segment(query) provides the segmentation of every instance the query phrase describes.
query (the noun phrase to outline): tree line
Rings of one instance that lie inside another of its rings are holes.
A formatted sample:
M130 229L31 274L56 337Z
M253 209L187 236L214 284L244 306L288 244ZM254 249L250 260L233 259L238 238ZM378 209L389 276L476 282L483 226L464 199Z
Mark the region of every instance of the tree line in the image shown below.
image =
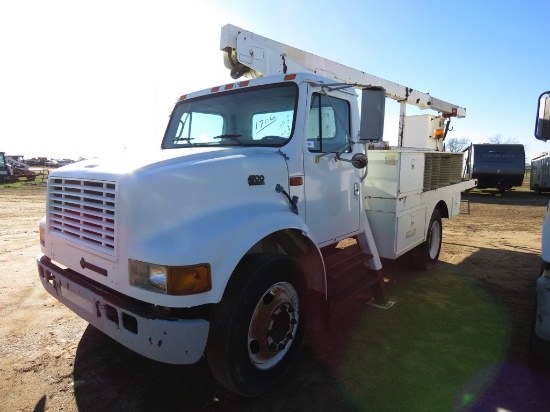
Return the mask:
M464 137L460 138L453 137L446 140L445 145L446 150L452 152L460 152L465 150L471 143L470 139ZM488 143L493 144L518 144L519 142L516 138L504 138L501 134L497 134L488 138Z

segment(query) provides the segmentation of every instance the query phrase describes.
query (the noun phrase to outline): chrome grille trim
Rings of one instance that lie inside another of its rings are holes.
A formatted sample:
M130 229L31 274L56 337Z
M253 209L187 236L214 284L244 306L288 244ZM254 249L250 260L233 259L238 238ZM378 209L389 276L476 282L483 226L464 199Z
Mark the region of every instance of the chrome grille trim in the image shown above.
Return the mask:
M78 239L79 243L110 255L114 256L116 235L115 230L115 200L116 186L114 182L67 178L50 178L48 188L48 197L49 231L74 239Z

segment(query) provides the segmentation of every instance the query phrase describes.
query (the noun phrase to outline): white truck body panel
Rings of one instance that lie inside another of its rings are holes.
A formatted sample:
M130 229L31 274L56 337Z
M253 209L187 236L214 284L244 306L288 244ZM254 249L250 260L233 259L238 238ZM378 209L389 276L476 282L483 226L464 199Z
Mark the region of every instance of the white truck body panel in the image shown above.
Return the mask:
M532 335L530 341L530 357L536 367L542 367L544 373L550 368L549 352L550 344L550 231L549 203L542 227L541 257L542 261L541 273L536 283L536 290L537 294L535 315L533 321ZM530 189L538 193L550 189L550 155L546 152L531 160L531 169ZM550 91L546 91L539 96L538 109L534 134L536 138L545 142L549 140L550 109L549 100Z
M534 323L536 335L541 339L550 342L550 281L549 274L545 267L550 260L550 218L547 211L542 227L542 246L541 257L543 267L541 271L541 276L537 279L536 284L537 299L536 302L536 314Z
M550 217L548 214L548 210L550 210L550 203L549 203L547 211L542 227L542 252L541 257L544 262L550 262Z
M205 151L203 147L186 150L160 151L170 153L168 157L151 153L149 157L157 162L146 166L129 168L120 176L110 170L121 170L125 157L105 161L96 159L81 163L80 168L72 165L51 173L53 181L73 181L84 172L87 181L106 181L116 183L114 247L107 252L97 244L57 230L51 232L54 225L51 212L46 222L50 235L42 251L49 257L69 267L76 267L92 280L117 290L126 295L155 304L171 307L187 307L219 301L229 276L240 259L259 239L282 228L292 228L308 231L302 219L288 212L288 203L268 185L255 187L253 192L240 189L256 163L270 181L283 184L288 181L285 159L272 148L221 148ZM218 281L213 284L212 290L204 294L182 297L159 294L133 287L128 282L128 258L165 265L193 264L209 262ZM198 204L182 212L182 202L190 196L203 200ZM88 268L81 268L80 260L88 262L107 271L108 277ZM54 184L50 181L50 195L47 201L48 211L57 207L51 189ZM233 171L241 169L241 164L249 162L249 169L242 171L242 179L237 179ZM209 182L210 176L217 176L220 186L213 190ZM231 238L231 249L226 245ZM265 170L271 170L273 174L268 175ZM77 232L87 230L81 226Z
M438 138L434 135L435 130L445 128L445 120L443 117L430 114L422 114L424 115L406 116L405 119L405 125L402 146L405 147L424 148L434 150L443 151L443 140Z
M435 184L431 190L431 178L429 187L424 187L424 183L432 176L432 171L426 168L426 158L439 160L437 176L441 175L441 164L450 171L455 159L462 160L462 153L442 153L402 148L397 148L390 150L369 150L369 174L363 183L365 196L365 208L380 256L384 258L394 259L405 253L425 240L429 221L433 211L438 203L444 202L449 218L458 214L460 210L460 194L476 185L474 180L460 181L460 168L454 168L452 177L448 177L444 184ZM452 180L454 184L448 184L447 180Z

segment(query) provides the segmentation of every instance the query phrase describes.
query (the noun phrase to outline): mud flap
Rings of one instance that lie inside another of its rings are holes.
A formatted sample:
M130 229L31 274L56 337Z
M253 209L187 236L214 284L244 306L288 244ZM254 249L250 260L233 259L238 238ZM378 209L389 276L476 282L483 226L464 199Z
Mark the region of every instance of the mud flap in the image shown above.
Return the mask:
M306 315L308 328L315 331L329 332L330 326L330 304L327 300L325 295L317 291L308 288L308 296L306 304Z

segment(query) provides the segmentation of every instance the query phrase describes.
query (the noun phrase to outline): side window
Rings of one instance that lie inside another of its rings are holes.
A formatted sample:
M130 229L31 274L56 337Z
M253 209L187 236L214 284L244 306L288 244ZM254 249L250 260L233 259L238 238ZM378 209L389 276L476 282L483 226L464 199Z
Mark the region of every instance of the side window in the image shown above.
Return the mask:
M208 142L212 140L212 137L223 134L223 117L218 114L212 114L196 112L185 112L180 119L176 130L173 139L174 144L190 144L195 143Z
M349 103L344 100L324 95L315 92L312 96L308 122L307 137L307 146L310 151L332 152L340 149L349 142L350 136L350 116Z

